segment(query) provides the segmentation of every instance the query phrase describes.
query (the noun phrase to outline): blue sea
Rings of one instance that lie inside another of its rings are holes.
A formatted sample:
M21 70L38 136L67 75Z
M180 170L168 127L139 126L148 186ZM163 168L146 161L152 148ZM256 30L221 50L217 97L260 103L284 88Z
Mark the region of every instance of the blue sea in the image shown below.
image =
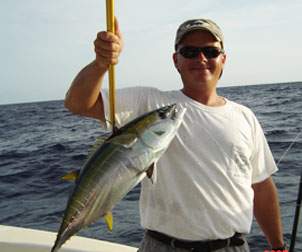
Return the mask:
M0 224L32 228L44 230L57 231L69 196L73 188L73 183L64 181L60 178L69 171L79 168L83 165L89 149L97 137L103 133L99 121L74 115L64 108L63 101L49 101L45 102L5 105L0 105ZM302 83L285 83L219 88L219 93L229 99L243 104L251 108L256 114L265 131L276 162L280 162L280 157L284 156L279 165L279 171L273 176L279 191L285 238L289 242L291 234L298 190L299 178L302 167L302 133L302 100ZM138 203L140 187L136 186L114 209L114 228L112 232L108 232L102 220L81 231L79 235L136 246L140 243L143 233L139 220ZM251 247L251 251L262 251L266 248L266 242L257 224L254 222L248 239ZM300 216L299 230L296 251L302 251L302 216ZM268 211L271 203L266 202ZM290 150L286 152L290 145Z

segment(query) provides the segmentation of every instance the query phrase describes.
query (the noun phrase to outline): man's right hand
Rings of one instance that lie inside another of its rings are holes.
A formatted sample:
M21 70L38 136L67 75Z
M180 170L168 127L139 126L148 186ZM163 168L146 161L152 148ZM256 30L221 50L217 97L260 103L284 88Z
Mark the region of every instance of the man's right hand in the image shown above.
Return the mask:
M110 64L117 64L119 55L120 55L123 45L122 37L116 18L115 21L115 34L108 32L101 32L97 34L97 37L94 43L95 47L96 59L81 70L74 79L66 95L64 106L69 109L73 113L95 118L105 121L103 102L100 92L103 78Z
M123 42L122 35L120 31L118 22L116 18L115 19L115 34L114 34L110 32L103 31L98 33L97 36L96 40L94 42L96 57L95 62L99 68L100 67L103 70L108 70L110 64L114 65L118 63L118 58L122 50L123 46Z

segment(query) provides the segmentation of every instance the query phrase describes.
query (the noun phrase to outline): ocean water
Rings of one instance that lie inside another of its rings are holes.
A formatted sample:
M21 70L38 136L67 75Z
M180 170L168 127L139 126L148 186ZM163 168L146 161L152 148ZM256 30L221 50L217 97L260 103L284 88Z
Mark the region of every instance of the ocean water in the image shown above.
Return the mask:
M43 102L0 106L0 224L32 228L44 230L57 231L69 196L73 188L73 183L66 182L59 179L67 172L81 167L85 160L89 149L99 135L104 134L97 120L77 116L70 113L64 108L63 101ZM279 193L285 237L289 243L291 233L298 189L299 179L302 167L302 133L302 100L302 83L280 83L278 84L232 87L220 88L219 93L230 99L248 106L255 112L266 134L276 162L278 162L290 145L292 146L279 164L279 170L274 177ZM113 232L109 232L102 220L81 231L79 235L136 246L138 246L142 238L143 231L139 223L138 201L140 189L138 185L113 209L114 227ZM257 224L254 222L248 238L252 251L263 251L266 247L266 242ZM300 216L299 230L296 251L302 251L302 216ZM270 205L268 201L267 208L269 212Z

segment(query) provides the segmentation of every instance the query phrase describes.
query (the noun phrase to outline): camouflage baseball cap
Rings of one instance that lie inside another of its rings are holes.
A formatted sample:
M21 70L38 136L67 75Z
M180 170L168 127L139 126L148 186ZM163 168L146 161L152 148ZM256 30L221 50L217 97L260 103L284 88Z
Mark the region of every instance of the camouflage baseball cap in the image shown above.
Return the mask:
M193 20L188 20L181 24L178 29L176 34L175 43L175 49L176 49L178 45L186 34L192 31L199 30L204 30L210 32L217 40L217 41L221 42L222 48L224 47L223 42L223 34L220 28L216 23L209 19L191 19Z

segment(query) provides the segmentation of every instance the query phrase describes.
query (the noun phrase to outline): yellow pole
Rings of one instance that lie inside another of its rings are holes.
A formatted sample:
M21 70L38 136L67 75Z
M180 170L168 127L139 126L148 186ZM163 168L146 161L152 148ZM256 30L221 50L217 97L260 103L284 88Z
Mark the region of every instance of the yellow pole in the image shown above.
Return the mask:
M112 129L114 132L115 126L115 70L114 65L110 65L109 68L109 99L110 105L109 103L110 111L110 120L112 124ZM115 33L114 6L114 0L106 0L107 27L107 31L114 33Z

